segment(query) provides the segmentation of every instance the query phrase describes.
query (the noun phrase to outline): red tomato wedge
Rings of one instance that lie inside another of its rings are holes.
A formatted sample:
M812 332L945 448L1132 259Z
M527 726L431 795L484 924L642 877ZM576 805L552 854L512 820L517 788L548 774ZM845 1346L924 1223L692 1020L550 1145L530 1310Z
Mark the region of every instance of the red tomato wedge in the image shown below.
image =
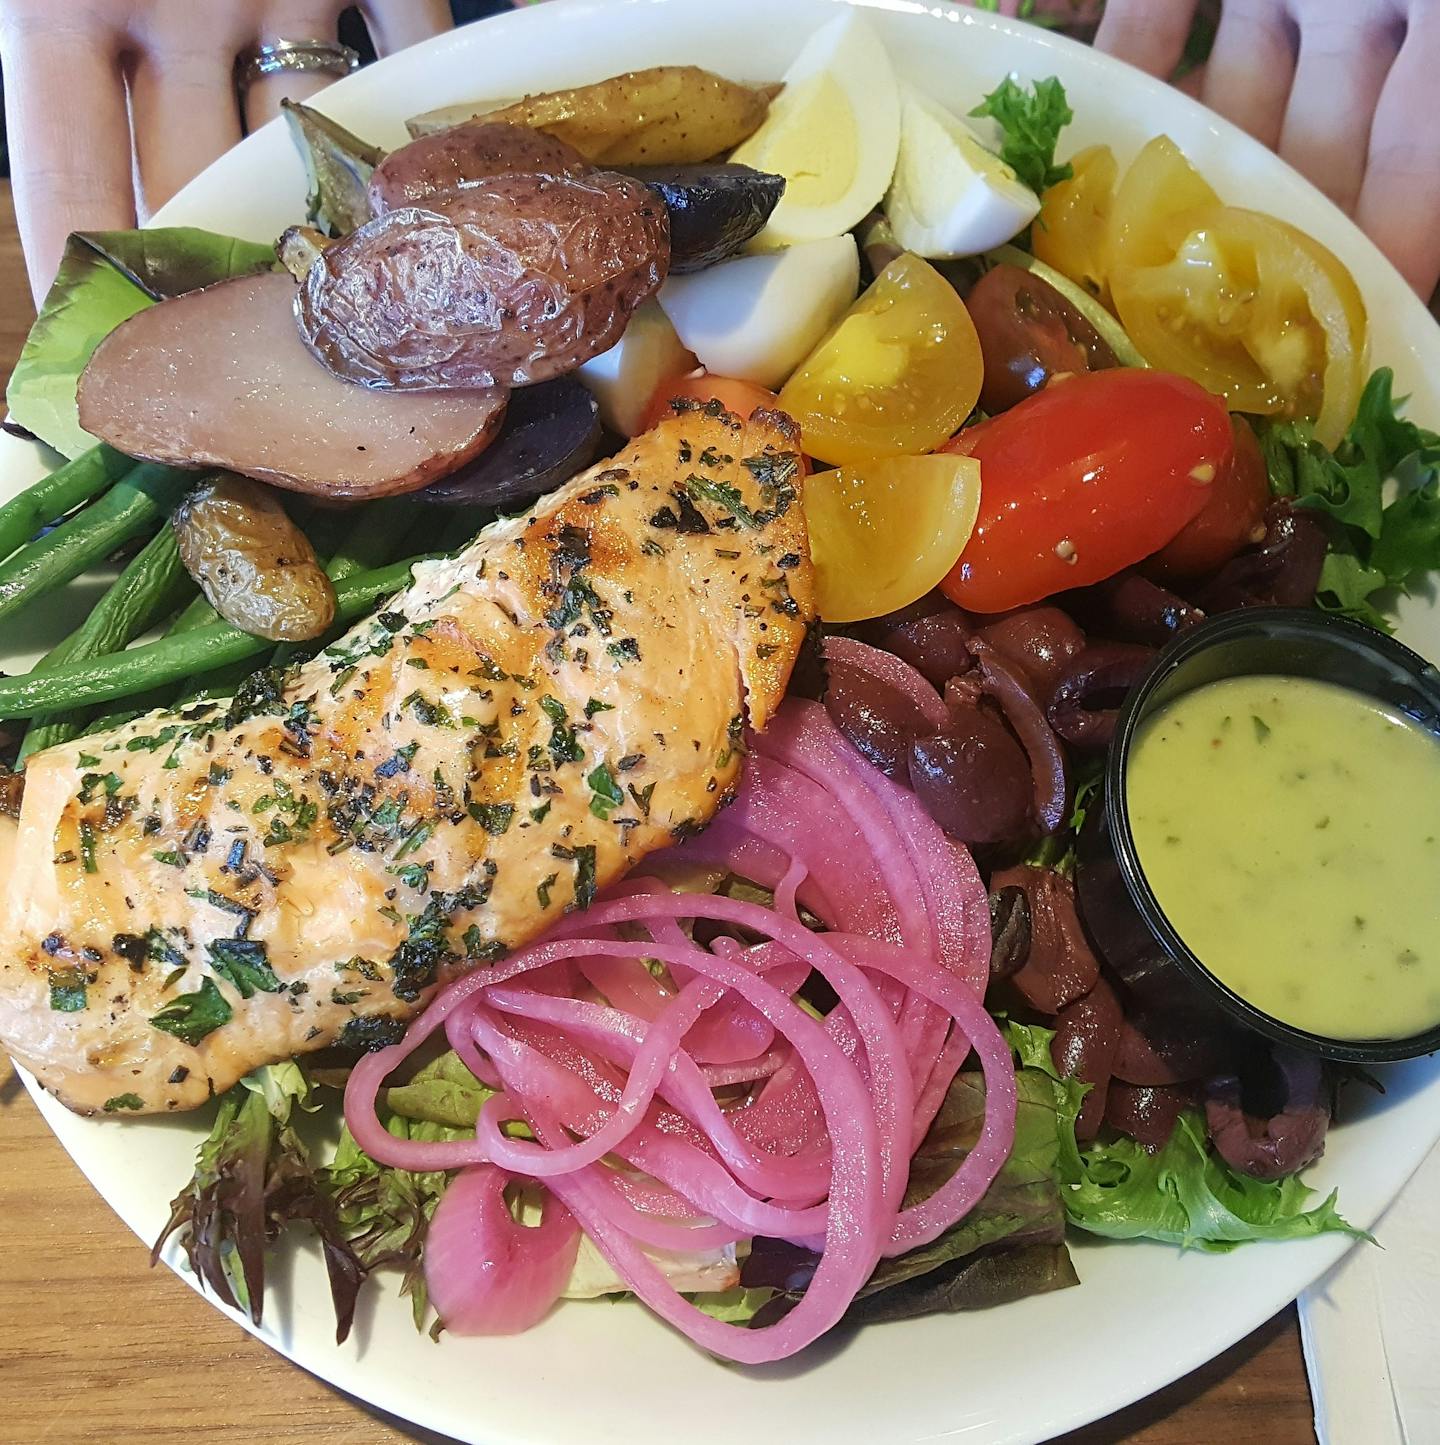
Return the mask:
M1266 468L1259 442L1249 424L1238 416L1232 418L1235 446L1230 460L1217 476L1205 506L1181 531L1145 564L1144 571L1162 580L1195 578L1216 570L1246 546L1264 538L1264 512L1271 499Z
M717 399L730 411L747 420L752 412L763 407L778 409L777 394L753 383L700 371L696 373L669 378L658 387L645 418L644 429L648 430L670 414L670 401L680 399L702 402Z
M1230 458L1234 442L1225 403L1188 379L1149 370L1115 369L1069 377L951 440L943 450L975 457L981 464L980 518L959 560L941 585L947 596L964 608L983 613L1000 612L1109 577L1159 550L1206 506L1212 485Z

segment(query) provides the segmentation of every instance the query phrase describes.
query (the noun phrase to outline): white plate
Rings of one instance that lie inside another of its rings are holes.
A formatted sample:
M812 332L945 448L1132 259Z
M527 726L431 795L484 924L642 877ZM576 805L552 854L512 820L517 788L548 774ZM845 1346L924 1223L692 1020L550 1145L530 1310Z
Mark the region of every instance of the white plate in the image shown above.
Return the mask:
M1345 1242L1331 1238L1206 1256L1146 1245L1078 1244L1079 1288L983 1313L892 1324L825 1341L800 1361L747 1372L701 1356L636 1305L565 1305L533 1333L512 1339L431 1341L413 1332L407 1307L388 1295L365 1307L351 1342L337 1349L321 1266L311 1254L275 1269L262 1338L316 1374L390 1412L471 1442L830 1442L917 1441L952 1435L987 1444L1038 1440L1119 1409L1201 1364L1271 1316L1340 1256ZM1170 133L1227 198L1281 215L1331 246L1357 275L1371 313L1374 357L1394 367L1421 420L1440 419L1440 333L1418 301L1339 211L1262 148L1174 91L1048 33L950 6L877 0L874 9L901 73L963 109L1012 69L1027 78L1061 75L1077 115L1065 149L1105 140L1125 157L1158 130ZM359 73L325 92L322 107L371 140L400 143L405 115L486 95L509 96L664 62L700 63L742 80L775 78L838 0L558 0L446 36ZM1312 1183L1324 1191L1338 1186L1349 1219L1371 1225L1440 1133L1440 1067L1428 1059L1389 1070L1386 1098L1350 1101L1364 1115L1337 1129ZM199 1121L96 1122L77 1119L43 1095L37 1101L62 1143L117 1213L147 1242L159 1231L170 1195L188 1178ZM278 124L255 134L193 183L156 218L267 240L301 216L302 169ZM37 450L0 436L5 494L40 472ZM1402 637L1440 657L1440 618L1425 601L1409 606ZM14 657L26 643L17 629L5 642Z

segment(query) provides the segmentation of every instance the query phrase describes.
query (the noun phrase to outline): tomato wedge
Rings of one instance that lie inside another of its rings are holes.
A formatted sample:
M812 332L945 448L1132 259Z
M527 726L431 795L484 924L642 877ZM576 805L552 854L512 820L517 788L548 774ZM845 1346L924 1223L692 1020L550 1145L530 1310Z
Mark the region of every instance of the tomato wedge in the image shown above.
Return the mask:
M669 378L658 387L646 413L643 430L648 430L671 414L670 401L678 399L703 403L716 398L729 410L745 420L758 408L778 408L778 397L771 391L747 381L716 375L701 370L693 373Z
M940 587L959 606L982 613L1003 611L1102 580L1158 551L1205 507L1212 484L1230 458L1234 443L1225 403L1186 378L1145 370L1114 369L1074 376L1049 387L1000 416L958 434L943 450L975 457L981 464L981 511L971 538Z
M1255 433L1242 417L1232 417L1235 446L1230 460L1217 475L1203 509L1143 566L1147 574L1164 581L1200 577L1217 570L1244 547L1260 541L1265 534L1264 514L1271 497L1264 458Z

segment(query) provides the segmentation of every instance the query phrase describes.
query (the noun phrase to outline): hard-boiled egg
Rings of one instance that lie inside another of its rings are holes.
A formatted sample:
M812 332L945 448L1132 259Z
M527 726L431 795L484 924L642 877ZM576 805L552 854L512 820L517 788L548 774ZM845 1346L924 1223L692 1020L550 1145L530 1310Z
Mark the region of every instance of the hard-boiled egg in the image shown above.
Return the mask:
M859 276L858 249L849 234L794 246L782 251L732 259L699 272L668 278L658 293L660 303L682 342L709 371L776 389L855 300Z
M899 245L928 258L953 258L979 254L1006 242L1031 223L1039 211L1039 197L1017 179L1013 169L983 145L966 123L937 102L910 86L902 89L900 145L893 180L885 200L885 210Z
M646 414L654 394L663 381L694 369L697 359L685 348L661 306L651 297L634 312L620 340L613 347L578 367L575 374L596 398L603 423L612 430L630 438L643 431Z
M837 236L849 230L877 205L888 186L895 165L899 135L899 97L891 63L879 35L858 10L848 9L813 35L785 75L783 92L772 102L764 124L730 156L732 161L786 177L786 190L756 244L761 250Z

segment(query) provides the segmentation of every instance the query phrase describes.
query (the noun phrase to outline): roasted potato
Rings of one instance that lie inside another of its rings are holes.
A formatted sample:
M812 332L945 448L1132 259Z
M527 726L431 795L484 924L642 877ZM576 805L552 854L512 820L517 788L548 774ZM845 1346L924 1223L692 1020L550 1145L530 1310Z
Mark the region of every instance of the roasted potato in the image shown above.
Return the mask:
M114 329L98 346L80 378L76 396L83 429L129 456L180 467L228 469L285 488L337 499L364 499L415 490L448 474L483 450L500 430L507 394L503 389L421 393L377 390L349 384L318 363L301 337L294 314L298 296L294 278L279 271L227 280L144 308Z
M617 342L634 308L657 288L669 268L668 224L663 203L640 183L614 173L597 171L583 177L501 175L377 218L326 250L303 282L296 307L302 335L315 355L338 377L374 388L417 390L525 386L567 372Z
M508 406L505 421L494 442L479 457L421 493L424 500L445 505L520 507L567 481L593 461L602 436L598 404L587 388L573 374L515 391Z
M535 95L508 104L449 107L407 121L412 136L426 135L468 119L482 119L535 127L568 143L590 161L606 166L695 164L728 152L759 128L778 86L756 87L740 84L694 66L662 66L626 73L598 83Z
M360 139L323 114L287 98L280 103L292 136L307 171L307 213L309 221L325 235L336 236L349 232L369 217L367 187L372 171L384 155L383 150Z
M390 154L377 166L369 181L369 202L372 215L424 202L428 196L461 188L495 175L522 172L555 176L580 174L591 169L590 163L566 142L526 126L478 121L459 125L414 140Z
M742 165L719 163L688 166L650 166L627 168L625 173L642 182L665 202L670 223L672 274L699 270L732 256L764 227L785 190L785 178Z
M284 231L277 240L275 246L276 255L282 266L298 281L302 279L326 247L333 243L319 231L309 226L291 226Z
M300 641L316 637L327 629L335 617L335 590L318 561L312 545L272 491L257 482L223 472L205 480L177 508L172 523L181 559L209 602L225 620L251 634L279 641Z

